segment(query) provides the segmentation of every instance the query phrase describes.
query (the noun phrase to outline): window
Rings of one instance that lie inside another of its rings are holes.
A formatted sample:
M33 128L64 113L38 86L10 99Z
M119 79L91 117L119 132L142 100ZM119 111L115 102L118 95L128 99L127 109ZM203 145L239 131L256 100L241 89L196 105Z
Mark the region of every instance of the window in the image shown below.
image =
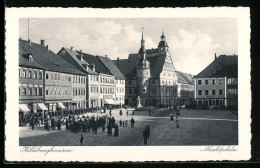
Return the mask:
M54 80L57 80L57 74L54 74Z
M219 95L223 95L223 90L219 90Z
M37 79L37 72L36 70L33 74L33 78L36 79Z
M93 91L93 87L91 87L91 94Z
M198 85L201 85L202 81L201 83L201 80L198 80Z
M228 95L231 95L232 93L232 89L227 89Z
M208 80L205 80L205 85L208 85Z
M134 93L136 94L137 93L137 89L134 89Z
M53 80L53 73L50 73L50 79Z
M147 92L146 91L146 89L143 89L143 93Z
M29 88L29 94L31 97L32 93L32 88Z
M212 79L212 84L215 85L215 79Z
M48 95L48 90L46 90L46 95Z
M26 95L26 88L23 88L23 95Z
M26 78L26 70L23 70L23 77Z
M232 79L230 77L227 82L228 85L232 84Z
M205 95L208 95L208 90L205 90Z
M232 84L235 85L236 83L236 78L232 78Z
M129 94L133 93L132 92L132 89L129 89Z
M155 84L155 80L152 80L152 83Z
M129 81L129 85L131 85L131 83L133 82Z
M209 106L213 105L212 104L212 100L209 100Z
M222 84L223 82L223 80L221 79L219 79L219 84Z
M97 75L96 77L96 81L99 81L99 79Z
M38 92L37 88L34 88L35 94L37 97L38 93L37 90Z
M42 79L42 72L39 72L39 79Z
M69 77L68 79L69 83L71 81L71 77Z
M215 90L212 90L212 95L215 95Z
M47 72L46 75L46 79L49 79L49 76Z
M202 90L198 90L198 95L202 95Z

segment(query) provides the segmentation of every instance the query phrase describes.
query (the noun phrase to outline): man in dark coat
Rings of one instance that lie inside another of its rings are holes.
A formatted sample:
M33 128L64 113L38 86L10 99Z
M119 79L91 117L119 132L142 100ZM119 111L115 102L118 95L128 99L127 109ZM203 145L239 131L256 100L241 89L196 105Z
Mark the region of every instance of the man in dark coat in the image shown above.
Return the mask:
M143 132L144 144L145 145L147 145L148 135L147 129L146 128Z
M61 130L61 120L59 119L58 118L57 125L58 130Z
M119 128L117 124L115 124L115 127L114 136L119 136Z
M81 147L84 139L83 135L81 135L80 141Z
M112 135L112 128L111 124L108 124L107 128L107 132L108 136Z
M122 127L122 123L121 118L119 122L120 126L121 127Z
M130 119L131 127L132 128L134 128L135 120L134 121L133 116L131 120Z

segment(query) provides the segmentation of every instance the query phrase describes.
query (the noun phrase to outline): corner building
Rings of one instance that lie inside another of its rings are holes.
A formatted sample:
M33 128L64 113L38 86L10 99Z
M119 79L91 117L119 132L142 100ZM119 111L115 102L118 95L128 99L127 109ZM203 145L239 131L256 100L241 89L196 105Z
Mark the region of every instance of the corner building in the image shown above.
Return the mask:
M205 105L210 107L210 108L223 106L228 107L233 107L237 108L238 102L238 82L237 84L238 78L238 55L221 55L217 58L215 54L215 60L210 64L202 71L195 77L195 100L199 106Z

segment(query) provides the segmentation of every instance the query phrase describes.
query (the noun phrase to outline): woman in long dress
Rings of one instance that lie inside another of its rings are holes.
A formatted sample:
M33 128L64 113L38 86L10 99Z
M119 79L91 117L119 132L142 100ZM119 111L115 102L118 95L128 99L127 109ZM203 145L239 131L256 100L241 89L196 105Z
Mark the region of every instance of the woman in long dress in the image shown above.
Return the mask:
M119 136L119 129L117 124L115 124L115 129L114 136Z

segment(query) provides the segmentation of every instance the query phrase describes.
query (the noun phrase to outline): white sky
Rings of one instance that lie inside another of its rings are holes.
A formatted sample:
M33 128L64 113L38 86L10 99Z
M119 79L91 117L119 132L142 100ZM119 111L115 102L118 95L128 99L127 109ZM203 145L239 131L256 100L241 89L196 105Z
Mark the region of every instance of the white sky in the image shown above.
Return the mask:
M237 44L237 20L230 18L201 19L193 18L178 18L132 19L126 19L30 19L30 38L32 42L39 43L41 39L45 39L45 44L49 45L49 49L56 53L63 47L69 48L72 46L77 50L81 50L84 52L95 55L107 55L112 59L118 58L123 59L128 58L129 53L137 53L140 47L141 33L142 27L144 27L144 38L146 42L146 49L153 48L157 48L162 31L164 31L169 48L176 70L196 75L206 67L210 63L214 60L214 54L220 55L223 54L232 55L238 53ZM20 19L20 38L28 40L28 19Z

